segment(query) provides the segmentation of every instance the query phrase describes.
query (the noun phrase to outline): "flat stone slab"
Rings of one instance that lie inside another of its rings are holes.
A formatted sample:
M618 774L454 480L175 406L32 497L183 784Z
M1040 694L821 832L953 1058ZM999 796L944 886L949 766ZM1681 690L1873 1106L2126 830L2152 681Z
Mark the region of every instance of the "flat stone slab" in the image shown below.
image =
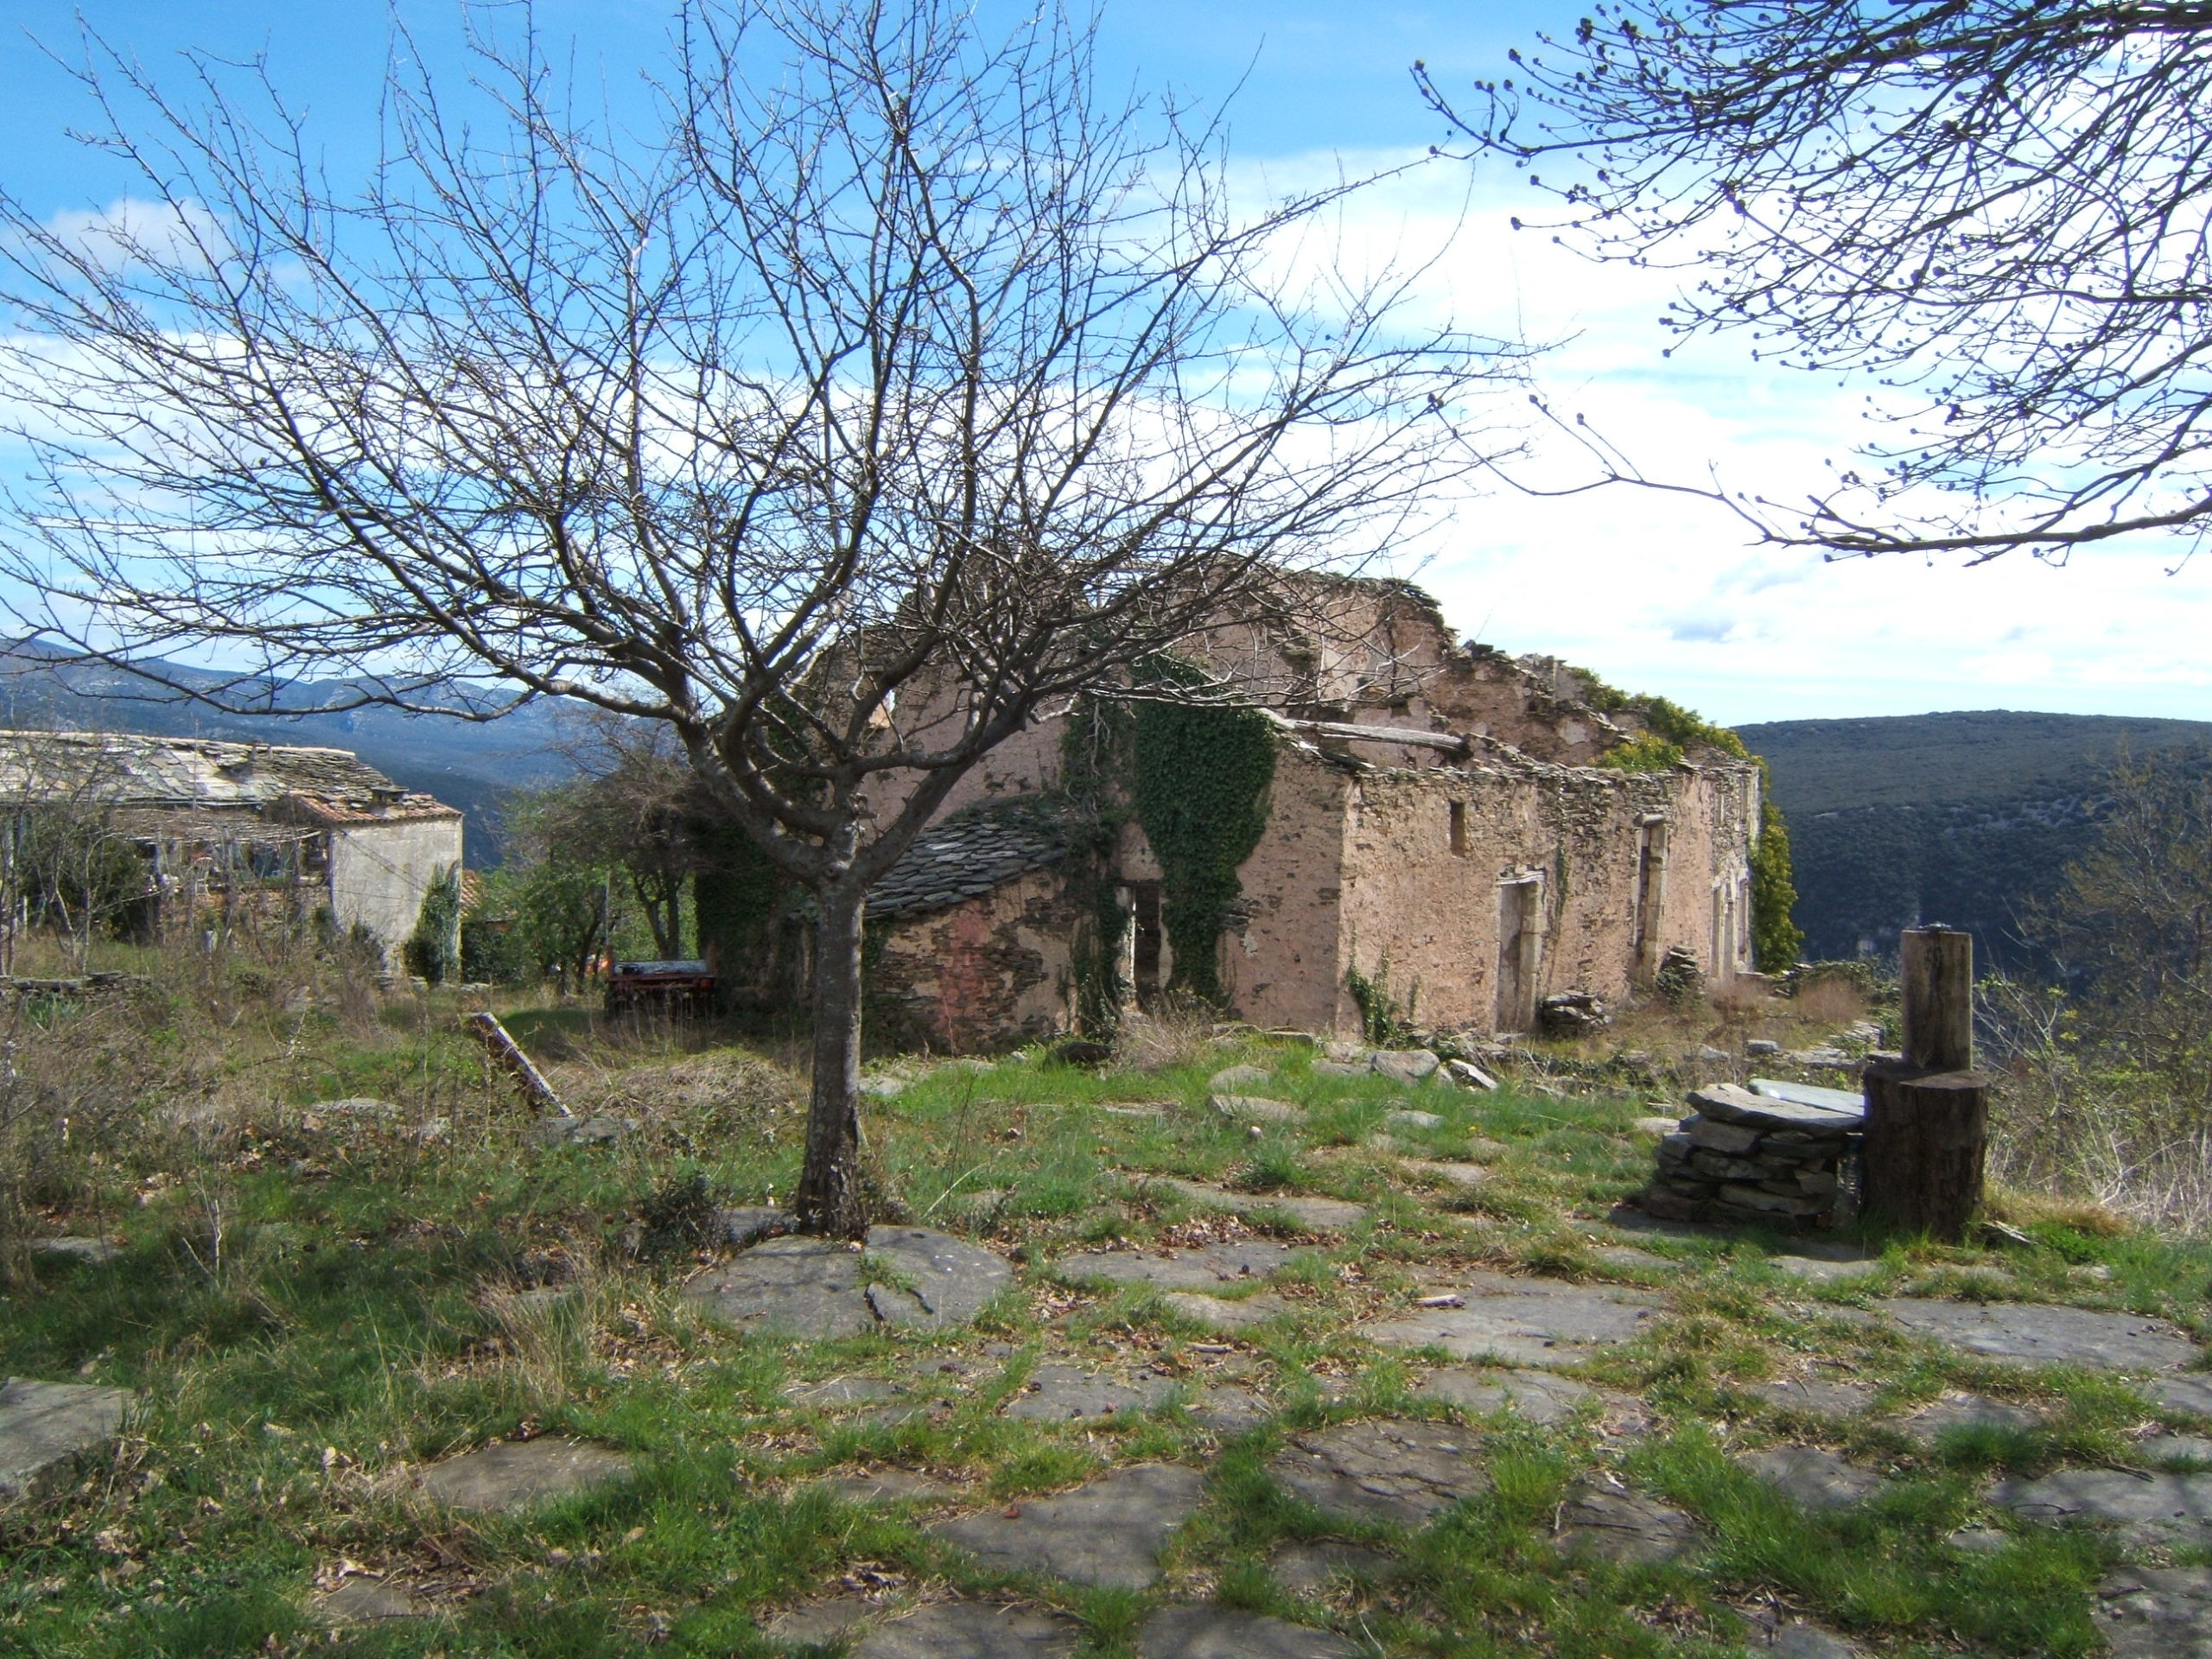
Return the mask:
M1478 1437L1452 1425L1407 1420L1373 1420L1293 1435L1268 1468L1277 1482L1294 1495L1322 1510L1411 1527L1458 1500L1489 1490L1491 1477L1478 1452Z
M1745 1454L1738 1459L1740 1465L1808 1510L1831 1510L1852 1507L1872 1494L1882 1484L1880 1475L1850 1463L1834 1452L1821 1447L1779 1446Z
M2212 1474L2137 1473L2113 1469L2063 1469L2032 1480L2012 1479L2001 1482L1988 1493L1988 1501L2030 1520L2065 1523L2112 1523L2139 1537L2173 1534L2198 1535L2196 1542L2212 1534Z
M2094 1613L2095 1625L2108 1644L2112 1659L2212 1659L2212 1569L2199 1567L2126 1567L2114 1573L2098 1586Z
M1704 1117L1764 1130L1798 1130L1817 1135L1841 1135L1859 1132L1864 1124L1864 1103L1855 1101L1848 1107L1808 1104L1772 1096L1732 1084L1718 1084L1690 1091L1688 1100Z
M1500 1370L1454 1367L1431 1371L1412 1391L1414 1398L1440 1401L1468 1414L1486 1414L1506 1410L1532 1423L1548 1427L1565 1421L1586 1403L1600 1400L1600 1392L1585 1384L1537 1370Z
M1408 1160L1402 1166L1408 1174L1454 1187L1471 1189L1480 1185L1491 1179L1490 1171L1479 1164L1446 1160Z
M1435 1346L1462 1358L1494 1357L1515 1364L1545 1367L1577 1365L1592 1356L1598 1345L1632 1340L1661 1304L1649 1294L1618 1287L1580 1285L1549 1279L1478 1273L1457 1287L1465 1305L1418 1309L1408 1316L1360 1326L1360 1335L1382 1345L1402 1348Z
M988 1567L1004 1573L1033 1572L1080 1584L1136 1590L1147 1588L1161 1576L1156 1556L1167 1538L1195 1509L1203 1493L1205 1478L1198 1471L1176 1465L1149 1464L1127 1468L1058 1497L1019 1500L999 1510L946 1521L931 1529L936 1535L977 1556Z
M855 1659L1035 1659L1072 1653L1081 1637L1082 1626L1066 1617L1031 1608L971 1602L950 1602L925 1606L910 1616L882 1622L851 1649Z
M1140 1659L1354 1659L1362 1650L1333 1632L1298 1625L1277 1618L1211 1605L1169 1605L1154 1611L1136 1633L1135 1649Z
M1764 1382L1747 1386L1744 1391L1757 1396L1774 1408L1825 1417L1849 1417L1863 1413L1872 1402L1874 1389L1864 1384L1813 1376Z
M66 1257L96 1265L111 1261L122 1253L120 1248L107 1239L96 1236L67 1235L38 1239L31 1242L29 1247L34 1254Z
M1217 1093L1209 1096L1209 1104L1212 1110L1235 1122L1268 1123L1301 1123L1306 1116L1302 1109L1292 1103L1269 1098L1242 1095Z
M1294 1305L1281 1296L1268 1293L1236 1300L1200 1294L1177 1292L1162 1296L1162 1305L1175 1315L1217 1332L1231 1332L1247 1329L1294 1311Z
M2164 1322L2133 1314L2051 1305L2018 1303L1979 1304L1914 1298L1889 1298L1874 1302L1875 1309L1915 1333L1984 1357L2017 1363L2069 1363L2120 1371L2173 1371L2192 1363L2197 1357L2196 1344Z
M1243 1216L1268 1212L1285 1214L1304 1227L1320 1231L1345 1230L1363 1220L1368 1213L1367 1206L1344 1200L1281 1193L1260 1194L1238 1192L1211 1185L1175 1178L1154 1176L1144 1180L1144 1190L1167 1189L1199 1208Z
M1268 1560L1269 1570L1278 1584L1294 1594L1310 1597L1322 1593L1332 1581L1351 1579L1380 1583L1395 1576L1399 1564L1392 1557L1373 1548L1335 1541L1294 1543L1276 1552Z
M1188 1408L1190 1417L1211 1433L1226 1437L1244 1433L1268 1421L1274 1413L1271 1403L1255 1389L1238 1383L1215 1383L1202 1389Z
M2041 1427L2043 1420L2039 1414L2025 1408L1980 1395L1968 1395L1943 1399L1902 1418L1897 1427L1915 1440L1931 1445L1948 1432L1980 1430L2024 1432Z
M2151 1396L2162 1410L2212 1418L2212 1376L2198 1373L2161 1378L2149 1389Z
M1441 1066L1440 1057L1428 1050L1378 1051L1370 1055L1368 1064L1373 1072L1402 1084L1416 1084L1434 1075Z
M1065 1255L1054 1262L1054 1272L1071 1282L1141 1283L1167 1290L1214 1291L1227 1284L1249 1283L1266 1279L1286 1266L1300 1252L1297 1247L1271 1242L1240 1241L1179 1249L1135 1250Z
M348 1577L329 1591L317 1593L308 1599L309 1615L325 1624L341 1626L372 1624L385 1620L422 1617L434 1611L433 1605L413 1594L403 1586L378 1577Z
M1272 1074L1269 1071L1247 1064L1230 1066L1216 1073L1209 1079L1208 1089L1214 1093L1236 1094L1270 1082Z
M968 1321L1014 1279L1010 1265L988 1250L926 1228L879 1226L869 1230L867 1254L902 1283L869 1282L861 1255L843 1243L812 1237L780 1237L760 1243L690 1281L682 1294L705 1312L734 1325L784 1332L798 1338L824 1339L859 1334L881 1326L935 1328Z
M1062 1363L1039 1364L1022 1388L1003 1408L1006 1415L1031 1421L1059 1421L1096 1419L1119 1414L1137 1414L1160 1403L1175 1387L1165 1378L1147 1376L1126 1381L1103 1372L1087 1371Z
M126 1389L16 1378L0 1383L0 1503L39 1496L64 1477L79 1459L97 1452L119 1433L133 1397Z
M1752 1092L1765 1097L1849 1115L1864 1114L1864 1091L1842 1090L1777 1079L1753 1077L1749 1085Z
M2200 1465L2212 1464L2212 1440L2202 1437L2162 1434L2138 1442L2134 1448L2134 1456L2145 1463L2158 1465L2178 1464Z
M421 1473L420 1486L429 1497L448 1508L475 1512L516 1510L601 1487L627 1478L632 1466L628 1457L610 1448L587 1442L548 1437L527 1441L495 1443L433 1465Z
M1570 1489L1554 1522L1554 1541L1562 1553L1626 1564L1650 1564L1676 1559L1697 1548L1700 1538L1695 1523L1686 1514L1648 1496L1616 1487L1583 1482Z

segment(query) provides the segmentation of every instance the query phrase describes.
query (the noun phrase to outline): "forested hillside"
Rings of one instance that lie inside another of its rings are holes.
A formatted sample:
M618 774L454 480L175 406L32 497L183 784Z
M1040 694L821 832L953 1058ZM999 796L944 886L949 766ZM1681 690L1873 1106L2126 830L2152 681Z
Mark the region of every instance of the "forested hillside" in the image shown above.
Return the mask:
M2100 779L2116 758L2173 756L2192 764L2212 764L2212 721L1980 711L1901 717L1772 722L1738 728L1745 744L1769 761L1775 796L1789 820L1806 955L1823 959L1893 950L1900 927L1936 920L1974 930L1985 960L2018 964L2032 959L2018 938L2018 923L2087 844L2098 810Z

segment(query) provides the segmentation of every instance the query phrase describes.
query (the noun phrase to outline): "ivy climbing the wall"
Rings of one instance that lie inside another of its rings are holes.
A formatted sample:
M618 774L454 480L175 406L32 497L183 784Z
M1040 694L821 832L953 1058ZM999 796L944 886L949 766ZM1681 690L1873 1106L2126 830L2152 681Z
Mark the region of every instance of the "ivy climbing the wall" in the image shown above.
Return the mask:
M1148 701L1137 703L1134 719L1132 800L1135 811L1162 871L1162 921L1174 958L1170 987L1216 1002L1222 999L1217 945L1231 905L1243 893L1236 869L1255 850L1265 830L1276 758L1276 734L1265 715L1255 709ZM1205 683L1197 670L1178 663L1155 666L1156 683L1196 686Z
M1128 779L1134 769L1134 715L1126 703L1086 696L1077 700L1063 727L1060 757L1068 852L1063 865L1069 900L1077 916L1071 939L1068 998L1078 1031L1090 1037L1109 1037L1117 1027L1131 988L1123 978L1121 944L1129 922L1128 910L1120 903L1113 863L1122 829L1130 817Z

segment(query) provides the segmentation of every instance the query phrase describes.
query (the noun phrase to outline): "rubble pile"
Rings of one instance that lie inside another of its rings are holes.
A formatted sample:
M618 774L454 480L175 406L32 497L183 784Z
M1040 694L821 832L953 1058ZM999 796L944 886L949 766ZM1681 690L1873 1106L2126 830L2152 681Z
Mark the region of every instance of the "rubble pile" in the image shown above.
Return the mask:
M1688 1097L1694 1110L1659 1141L1656 1173L1642 1201L1646 1212L1670 1221L1759 1220L1813 1228L1847 1218L1853 1205L1857 1153L1865 1116L1863 1102L1843 1091L1756 1078L1749 1089L1728 1084L1694 1090Z

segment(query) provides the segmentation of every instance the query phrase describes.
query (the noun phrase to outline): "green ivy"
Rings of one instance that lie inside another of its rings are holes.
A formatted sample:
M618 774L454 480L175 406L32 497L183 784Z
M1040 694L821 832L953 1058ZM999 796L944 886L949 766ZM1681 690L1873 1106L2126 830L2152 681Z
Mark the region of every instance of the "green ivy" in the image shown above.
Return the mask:
M1122 979L1121 943L1128 925L1128 912L1119 901L1112 862L1122 830L1130 818L1128 794L1134 767L1135 717L1127 704L1086 696L1077 700L1064 725L1060 741L1068 852L1063 866L1068 898L1076 915L1071 942L1068 996L1078 1031L1091 1037L1111 1035L1131 989Z
M460 964L462 896L460 868L457 863L442 868L426 887L413 932L403 945L402 956L409 972L435 985L453 977Z
M1229 906L1243 893L1236 870L1256 847L1265 830L1276 758L1275 732L1257 709L1162 702L1139 702L1135 717L1133 798L1136 817L1162 869L1162 919L1175 962L1170 988L1219 1001L1218 943ZM1162 662L1150 670L1154 682L1195 686L1205 683L1196 668Z
M1783 973L1796 964L1806 937L1793 921L1796 899L1789 832L1782 810L1764 792L1766 768L1763 760L1760 763L1763 786L1760 834L1751 856L1752 920L1754 962L1759 972Z

